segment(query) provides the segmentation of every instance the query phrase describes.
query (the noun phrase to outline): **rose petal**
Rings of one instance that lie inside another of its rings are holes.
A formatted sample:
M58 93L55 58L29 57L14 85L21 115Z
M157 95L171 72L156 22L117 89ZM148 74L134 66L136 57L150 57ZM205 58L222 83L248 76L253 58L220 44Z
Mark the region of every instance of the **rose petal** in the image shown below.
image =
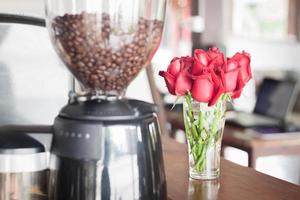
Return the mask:
M202 71L206 66L207 68L208 63L208 59L205 51L200 49L196 49L194 52L194 61L192 69L192 74L195 75L201 75Z
M183 62L183 69L181 70L185 70L187 72L191 72L192 67L194 63L194 58L189 56L186 56L181 58L181 62Z
M214 92L213 96L209 102L208 106L210 106L214 105L219 98L224 92L224 87L222 83L221 77L217 76L212 69L211 73L213 82L214 82Z
M225 92L232 92L236 89L237 85L237 81L239 73L239 71L237 68L236 70L230 71L226 73L224 73L224 82Z
M187 92L191 90L192 86L192 79L184 72L180 72L178 76L176 81L175 88L175 94L178 96L182 96L186 94Z
M244 55L238 52L234 54L231 58L233 60L240 60L243 56Z
M218 48L214 47L212 48L210 48L207 53L208 56L210 61L209 65L212 67L218 67L222 66L225 62L224 54L221 52L220 52Z
M173 59L169 65L167 71L169 73L176 77L177 77L181 70L181 60L178 58L174 59Z
M215 91L215 95L214 96L208 104L208 106L212 106L215 105L215 104L222 94L223 94L224 90L222 87L218 87Z
M242 92L243 87L244 89L245 83L243 80L243 78L241 72L239 71L237 79L237 83L235 91L234 90L231 96L233 98L239 98Z
M244 82L248 82L252 77L252 75L250 67L250 58L246 56L242 58L239 63L240 63L241 69L241 71L243 79Z
M159 74L161 76L165 79L166 85L170 94L175 95L175 87L176 79L173 75L169 73L164 71L160 71Z
M204 77L198 77L198 79L194 81L193 86L191 91L192 95L192 97L196 100L200 102L204 102L208 103L211 99L213 95L214 88L213 83L207 76L202 76Z
M193 73L191 74L197 76L202 74L202 72L205 67L204 65L199 62L195 61L193 65L191 73Z
M236 53L231 59L237 62L238 62L239 66L241 69L241 73L243 82L245 83L249 81L252 77L252 75L250 65L250 57L248 53L244 52L242 53Z
M194 56L196 61L200 62L202 65L207 66L208 64L208 59L207 54L204 50L200 49L196 49L194 52Z
M239 63L234 60L230 59L227 61L227 66L225 70L227 72L234 70L235 70L239 67Z

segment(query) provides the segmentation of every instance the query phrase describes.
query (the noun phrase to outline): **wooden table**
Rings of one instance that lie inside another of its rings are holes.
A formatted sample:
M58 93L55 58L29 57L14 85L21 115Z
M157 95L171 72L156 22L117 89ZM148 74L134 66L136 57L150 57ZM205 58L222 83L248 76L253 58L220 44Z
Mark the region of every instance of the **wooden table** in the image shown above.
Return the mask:
M229 146L240 149L248 153L248 166L254 168L255 168L257 158L260 157L274 155L300 155L300 133L298 137L289 137L280 139L270 139L266 140L258 138L253 135L245 134L244 129L231 126L226 124L225 126L223 138L222 143L222 153L225 148ZM174 131L178 129L184 130L183 117L181 112L168 111L166 114L168 120L171 124ZM297 120L299 124L300 118Z
M167 181L168 198L171 200L245 200L296 200L300 199L300 186L295 185L261 173L249 168L240 166L223 159L221 161L221 175L219 180L211 181L203 181L189 180L188 175L188 161L187 146L184 144L180 144L169 138L163 137L162 139L164 152L165 166Z
M268 140L258 138L253 135L245 133L243 129L230 126L226 125L224 132L222 143L222 151L228 146L234 147L246 151L248 154L248 166L254 168L256 167L256 161L258 157L268 156L273 155L300 155L300 135L295 137L289 137L278 139L266 139Z

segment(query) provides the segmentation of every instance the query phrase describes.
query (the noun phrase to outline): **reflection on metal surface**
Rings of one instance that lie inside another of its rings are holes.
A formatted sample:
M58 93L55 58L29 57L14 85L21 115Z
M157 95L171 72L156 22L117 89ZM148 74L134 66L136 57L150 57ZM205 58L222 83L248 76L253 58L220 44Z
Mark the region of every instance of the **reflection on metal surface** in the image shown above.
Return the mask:
M1 173L0 171L0 199L3 200L23 200L27 199L34 200L47 200L47 175L48 171L44 170L42 171L30 172L8 173Z
M189 182L188 196L188 200L217 200L218 198L218 194L220 186L220 184L219 179L213 180L209 180L205 181L195 180L191 179Z
M157 127L156 118L152 117L149 119L142 120L135 124L130 123L121 125L105 125L98 124L95 130L99 131L91 131L91 128L87 129L91 137L89 141L90 145L81 145L79 152L94 144L95 140L98 140L98 145L95 152L100 152L97 159L78 159L62 156L60 152L62 149L56 149L56 153L61 155L52 155L51 164L49 194L49 198L53 200L66 200L70 199L75 200L95 200L120 199L124 200L131 199L156 200L166 200L166 183L162 155L162 151L159 132ZM70 139L71 142L76 139Z

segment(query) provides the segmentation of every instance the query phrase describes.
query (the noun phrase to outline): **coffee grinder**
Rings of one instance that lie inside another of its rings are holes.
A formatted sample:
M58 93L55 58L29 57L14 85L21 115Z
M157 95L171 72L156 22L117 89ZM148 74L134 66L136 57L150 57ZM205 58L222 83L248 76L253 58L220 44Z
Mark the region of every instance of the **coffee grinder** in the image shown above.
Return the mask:
M54 122L50 164L49 193L49 199L54 200L147 199L151 200L160 199L166 199L166 185L159 129L156 116L157 108L152 104L132 99L127 99L123 97L127 87L143 67L149 63L159 45L162 31L166 5L166 0L78 0L74 1L66 0L46 0L46 21L51 40L59 56L79 83L80 91L70 93L69 103L62 109Z

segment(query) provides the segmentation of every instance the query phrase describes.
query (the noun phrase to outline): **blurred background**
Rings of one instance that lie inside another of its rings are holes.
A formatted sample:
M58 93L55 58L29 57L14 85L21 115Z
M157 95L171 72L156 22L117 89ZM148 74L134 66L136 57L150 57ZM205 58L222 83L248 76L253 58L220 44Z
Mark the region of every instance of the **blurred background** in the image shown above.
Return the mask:
M155 70L166 69L172 56L191 55L194 49L198 48L207 49L212 46L218 46L228 57L233 56L235 52L245 50L251 54L251 65L254 77L247 85L240 98L234 101L230 107L237 111L253 112L262 80L269 78L277 80L298 80L300 67L300 45L299 40L300 26L300 1L294 0L200 0L172 0L169 4L164 36L161 47L154 59L153 64ZM275 141L272 137L249 136L246 130L233 131L226 124L223 142L234 146L224 149L225 158L245 166L250 166L252 154L259 154L264 156L258 156L253 167L257 170L300 185L300 170L299 139L294 150L290 149L290 144L297 140L297 135L293 139L284 131ZM299 111L300 99L296 90L297 99L291 104L292 108L287 117L296 127L300 125ZM168 94L163 80L159 77L155 76L158 88L165 94L163 101L172 104L176 98ZM185 142L184 131L177 130L174 136L177 141ZM168 115L172 128L177 127L178 122L173 115ZM289 97L282 95L278 101L288 101ZM273 148L266 148L269 144Z
M174 110L170 112L170 107L176 98L168 94L163 79L158 76L158 71L166 68L173 57L178 56L191 55L194 49L200 48L207 49L212 46L217 46L228 56L232 56L235 52L245 50L251 54L252 62L253 78L245 89L240 99L233 102L228 108L238 111L252 112L256 104L257 92L263 79L267 77L281 80L298 79L300 68L300 1L296 0L169 0L163 37L160 47L152 61L152 79L144 70L133 82L128 89L127 96L151 102L159 103L153 92L153 84L162 98L160 102L165 108L165 118L168 122L166 128L178 142L185 142L184 132L179 128L182 121L171 119L170 113L177 110L180 115L180 102ZM56 55L51 45L46 28L11 24L0 24L0 125L15 124L51 124L62 106L66 104L71 81L70 75ZM293 134L293 139L288 135L274 141L270 139L261 139L247 135L244 131L238 131L238 137L243 138L251 145L258 140L262 140L255 144L265 145L271 143L274 151L269 151L268 156L260 156L256 161L254 168L260 171L296 184L300 184L300 138ZM44 17L44 0L28 0L24 1L12 0L7 1L3 0L0 3L0 13L8 13ZM232 145L236 148L230 147L226 148L224 152L225 158L245 166L249 165L248 153L236 147L241 145ZM300 118L298 113L300 109L300 100L298 96L293 104L288 119L296 126L300 126ZM287 151L286 146L290 144L290 140L295 142L292 150ZM282 96L281 100L285 102L286 97ZM279 141L285 141L284 145Z

